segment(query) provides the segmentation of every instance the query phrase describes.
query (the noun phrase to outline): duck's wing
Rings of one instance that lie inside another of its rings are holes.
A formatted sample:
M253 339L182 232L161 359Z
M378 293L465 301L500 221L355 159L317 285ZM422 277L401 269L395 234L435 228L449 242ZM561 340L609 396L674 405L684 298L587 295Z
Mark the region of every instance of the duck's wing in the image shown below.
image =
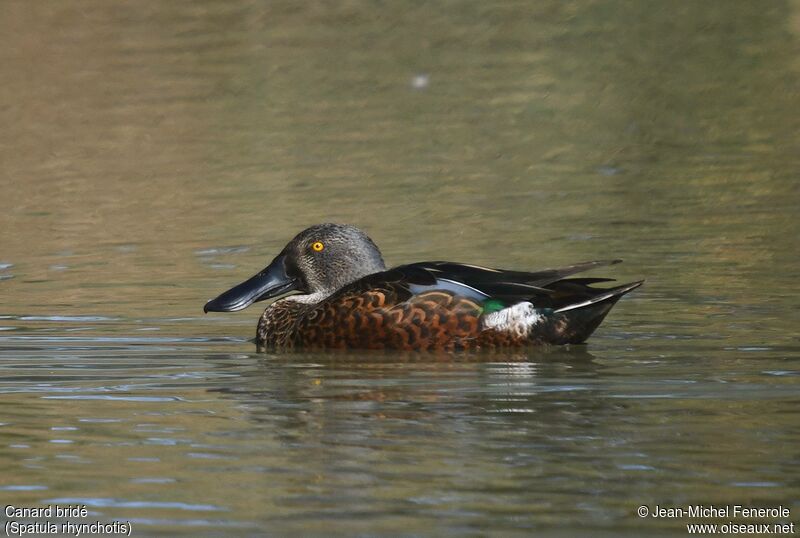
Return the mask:
M614 281L608 278L565 278L574 274L599 267L611 265L622 262L616 259L586 262L565 267L531 272L516 271L491 268L474 265L440 261L416 263L396 268L407 274L418 274L427 273L434 279L434 285L456 288L451 291L460 291L465 287L481 294L483 299L496 299L509 304L526 300L530 300L539 306L555 308L576 302L581 302L593 296L599 291L606 291L589 287L590 284ZM475 300L482 298L474 295Z
M572 294L583 295L598 290L589 287L590 284L614 281L608 278L565 278L574 274L599 267L621 263L618 259L585 262L565 267L532 272L514 271L446 261L420 262L400 266L364 277L340 290L337 294L348 294L380 290L389 291L396 301L403 301L421 293L436 290L445 290L479 301L494 299L511 302L538 298L543 299Z

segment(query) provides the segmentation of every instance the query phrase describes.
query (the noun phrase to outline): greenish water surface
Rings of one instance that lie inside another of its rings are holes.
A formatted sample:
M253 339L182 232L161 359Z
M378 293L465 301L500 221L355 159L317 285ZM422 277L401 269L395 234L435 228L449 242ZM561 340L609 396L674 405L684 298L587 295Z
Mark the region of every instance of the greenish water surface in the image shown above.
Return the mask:
M560 2L263 2L38 2L4 1L0 18L0 449L0 505L86 505L90 515L73 521L128 521L135 536L304 535L687 535L686 523L748 520L637 517L636 508L740 505L790 508L791 517L754 520L763 523L800 522L800 315L797 280L800 263L800 2ZM252 343L259 307L234 314L202 315L202 303L263 267L299 229L324 220L357 224L372 236L389 264L441 259L531 270L612 256L626 261L597 275L648 282L618 304L587 346L498 354L422 355L361 353L257 354Z

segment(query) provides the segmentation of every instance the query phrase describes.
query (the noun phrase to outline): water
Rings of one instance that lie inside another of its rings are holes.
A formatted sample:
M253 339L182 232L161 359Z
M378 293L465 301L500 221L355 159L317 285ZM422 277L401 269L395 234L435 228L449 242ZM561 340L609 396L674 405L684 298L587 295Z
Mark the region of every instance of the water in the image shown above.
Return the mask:
M75 5L5 2L0 20L0 186L0 496L3 506L86 505L91 520L132 522L134 535L368 534L381 535L585 534L686 535L685 519L640 519L636 507L703 505L788 506L798 522L800 419L798 310L800 125L799 2L658 4L589 2L382 4L356 1L337 5L255 4L247 1L114 4L96 1ZM259 309L203 316L202 303L263 267L296 231L321 221L351 222L368 230L390 264L439 258L529 270L610 256L626 259L609 273L623 281L646 278L647 285L621 301L587 346L496 355L257 354L251 342Z

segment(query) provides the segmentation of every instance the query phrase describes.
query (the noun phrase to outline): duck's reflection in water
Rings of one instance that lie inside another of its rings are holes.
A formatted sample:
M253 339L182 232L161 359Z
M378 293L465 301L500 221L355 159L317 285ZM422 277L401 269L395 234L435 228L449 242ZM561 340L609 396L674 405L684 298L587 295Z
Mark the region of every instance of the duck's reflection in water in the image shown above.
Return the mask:
M213 389L246 404L249 419L257 423L273 424L280 419L283 429L315 422L320 428L350 429L359 424L367 428L369 419L394 419L425 422L428 426L442 422L442 433L454 425L453 419L462 419L472 422L518 422L526 429L536 422L553 420L553 427L563 428L566 419L596 422L605 411L620 409L620 403L603 398L601 379L605 366L584 346L547 347L500 353L343 352L303 353L264 355L258 358L258 366L238 378L236 385Z

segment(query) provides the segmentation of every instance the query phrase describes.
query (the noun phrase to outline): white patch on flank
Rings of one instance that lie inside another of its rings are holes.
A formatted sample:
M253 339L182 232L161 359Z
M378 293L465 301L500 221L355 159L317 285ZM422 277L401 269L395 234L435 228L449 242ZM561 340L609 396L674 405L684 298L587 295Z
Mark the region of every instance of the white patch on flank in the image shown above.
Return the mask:
M521 336L527 336L530 332L533 326L544 320L544 316L540 314L530 302L522 302L515 305L496 312L482 316L482 325L484 329L494 329L501 332L509 332Z

